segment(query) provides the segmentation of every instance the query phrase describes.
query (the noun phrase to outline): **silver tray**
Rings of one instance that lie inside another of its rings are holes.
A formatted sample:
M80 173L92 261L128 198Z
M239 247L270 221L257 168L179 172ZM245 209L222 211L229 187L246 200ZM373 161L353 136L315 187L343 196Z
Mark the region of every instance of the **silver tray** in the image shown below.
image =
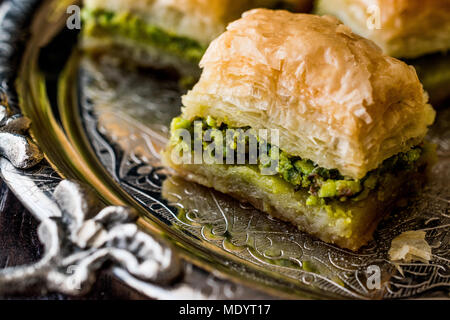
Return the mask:
M372 241L355 254L320 241L227 196L172 176L160 163L159 152L167 140L169 120L179 113L183 91L172 76L156 71L131 71L117 66L114 58L95 61L83 56L77 48L78 31L66 28L67 8L78 1L60 1L12 0L4 3L0 10L0 71L2 104L10 110L0 127L0 148L5 158L0 160L0 174L23 203L41 222L39 234L46 250L43 259L35 265L0 270L0 295L34 290L82 294L89 290L99 269L109 266L116 277L153 299L338 299L450 298L450 111L441 106L436 121L428 139L437 144L439 159L424 190L405 206L396 209L378 228ZM432 247L432 260L428 263L411 263L395 264L389 261L387 252L394 237L406 230L424 230ZM30 138L26 138L28 123L31 119ZM20 112L24 117L12 116ZM373 282L374 274L380 282Z

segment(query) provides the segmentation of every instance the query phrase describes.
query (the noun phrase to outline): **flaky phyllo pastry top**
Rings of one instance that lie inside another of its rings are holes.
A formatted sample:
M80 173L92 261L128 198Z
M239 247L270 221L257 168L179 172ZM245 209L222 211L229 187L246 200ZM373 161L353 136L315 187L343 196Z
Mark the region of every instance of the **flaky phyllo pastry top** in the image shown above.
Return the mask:
M421 142L434 119L435 113L431 106L413 67L386 55L372 42L354 34L335 18L260 9L245 12L243 18L230 24L225 32L211 44L201 62L203 72L200 81L183 99L183 115L188 119L210 115L235 127L249 126L256 129L280 129L280 148L289 154L311 160L323 168L338 169L342 175L357 179L364 177L367 172L378 167L384 160Z

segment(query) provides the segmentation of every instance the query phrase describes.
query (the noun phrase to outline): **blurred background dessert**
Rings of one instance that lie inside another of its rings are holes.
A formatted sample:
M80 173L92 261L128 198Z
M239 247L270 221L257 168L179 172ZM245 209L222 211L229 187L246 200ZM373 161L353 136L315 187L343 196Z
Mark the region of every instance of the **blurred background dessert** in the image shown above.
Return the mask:
M435 105L449 98L450 94L450 57L447 53L450 47L450 1L430 0L317 0L315 3L314 12L320 14L328 14L336 16L356 33L375 42L387 54L404 60L415 67L420 79L430 96L431 101Z

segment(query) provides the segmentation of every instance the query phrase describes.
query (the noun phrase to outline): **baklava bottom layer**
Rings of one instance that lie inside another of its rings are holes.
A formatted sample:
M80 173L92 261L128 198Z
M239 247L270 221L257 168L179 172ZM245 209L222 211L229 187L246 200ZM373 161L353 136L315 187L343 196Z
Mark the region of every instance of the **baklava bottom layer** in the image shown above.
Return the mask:
M325 206L321 205L313 206L306 204L309 196L308 192L304 190L297 190L290 184L277 176L264 176L249 166L212 164L175 164L171 159L172 148L170 146L163 154L163 160L165 164L175 170L177 174L189 180L229 195L239 200L248 202L258 209L267 213L272 216L296 225L299 229L327 242L355 251L372 239L372 235L379 221L394 207L398 200L416 190L423 183L425 175L423 162L421 161L423 167L418 170L401 172L397 175L392 175L391 179L384 179L378 189L370 193L364 200L340 202L339 200L333 200Z

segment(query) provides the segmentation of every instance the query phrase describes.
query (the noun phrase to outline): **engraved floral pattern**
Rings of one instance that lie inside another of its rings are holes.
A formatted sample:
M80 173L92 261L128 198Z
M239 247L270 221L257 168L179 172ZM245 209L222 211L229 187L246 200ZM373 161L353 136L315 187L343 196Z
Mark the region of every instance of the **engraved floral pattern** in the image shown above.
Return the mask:
M263 267L303 284L344 297L369 298L403 298L419 295L436 288L448 294L450 283L450 191L448 187L450 176L450 160L447 147L449 140L448 112L444 114L430 135L430 139L439 144L438 152L440 157L430 176L432 183L406 207L398 209L377 228L374 240L357 253L341 249L313 238L290 225L271 218L249 206L238 202L225 195L175 177L167 178L167 173L159 161L159 152L166 142L168 119L177 114L179 106L173 103L180 94L173 88L157 89L159 81L150 77L142 78L137 75L129 76L125 82L114 87L108 81L108 77L116 77L103 70L90 69L94 78L109 94L100 94L93 85L84 98L91 103L83 103L83 117L86 129L99 158L112 175L136 200L147 208L149 213L183 232L214 245L216 250L230 253L248 263ZM427 240L433 247L433 259L429 264L415 263L396 265L389 261L387 253L392 239L403 231L423 229L427 232ZM370 290L367 286L366 270L371 265L380 266L382 286L380 290ZM147 87L152 94L150 102L143 100L131 107L127 101L138 101L139 90L124 96L125 88L131 84L134 88ZM145 124L132 116L134 110L146 109L147 119L153 119ZM165 110L166 114L161 117L160 110Z

